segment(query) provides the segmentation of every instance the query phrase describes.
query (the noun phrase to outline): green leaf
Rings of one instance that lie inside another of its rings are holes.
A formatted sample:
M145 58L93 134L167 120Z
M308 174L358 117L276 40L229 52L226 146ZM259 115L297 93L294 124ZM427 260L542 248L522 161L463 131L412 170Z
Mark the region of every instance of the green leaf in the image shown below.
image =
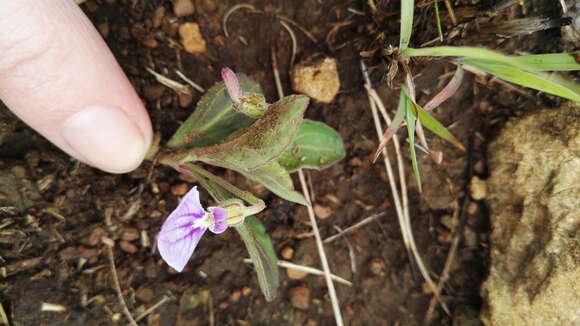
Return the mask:
M483 48L475 47L465 47L442 46L438 47L431 47L418 49L408 48L401 51L402 55L411 57L418 56L441 56L445 57L449 56L462 57L473 59L487 60L498 64L502 63L519 68L526 71L569 71L580 70L580 64L576 59L580 52L549 54L514 56L509 56L499 52Z
M291 172L295 171L300 168L307 168L320 170L327 167L344 158L345 154L344 144L340 135L332 128L324 123L310 120L304 120L301 125L291 147L286 150L278 159L278 162L287 170Z
M198 160L213 165L231 169L242 172L247 172L263 166L277 159L291 144L303 119L303 115L309 101L308 97L301 95L291 95L271 105L266 113L257 121L242 135L227 142L207 147L198 147L182 153L181 162L194 161Z
M242 113L233 110L233 104L227 92L224 82L220 82L207 91L198 104L196 109L180 127L166 145L171 148L183 148L209 146L221 143L227 137L234 132L247 128L257 120ZM261 93L260 85L242 73L237 75L241 86L244 91L249 92Z
M577 61L580 55L580 51L572 53L559 53L549 54L529 55L525 55L513 57L513 59L520 63L533 68L537 71L575 71L580 70L580 63Z
M569 81L555 74L550 74L539 72L524 71L516 67L503 64L490 63L490 61L474 59L464 59L462 62L498 77L506 81L565 98L575 101L580 101L580 84Z
M252 216L248 216L243 224L235 228L240 235L248 251L257 273L260 287L267 301L272 301L276 296L279 285L278 260L272 242L267 234L263 225L258 219Z
M429 130L434 133L438 136L448 141L465 152L465 148L442 124L431 115L423 109L419 104L413 103L418 114L418 118L421 123Z
M307 206L308 204L302 195L294 190L292 180L287 170L286 170L276 161L272 161L265 165L251 171L238 171L248 178L263 185L271 191L283 199Z
M400 34L400 38L399 49L402 50L407 48L411 37L413 26L414 4L414 0L401 0L401 17Z
M400 99L400 101L405 101L407 127L409 144L410 146L410 157L412 162L412 166L413 172L415 176L416 181L419 192L422 192L421 176L420 175L415 147L415 139L414 141L415 131L416 115L414 111L415 107L413 102L411 98L405 93Z

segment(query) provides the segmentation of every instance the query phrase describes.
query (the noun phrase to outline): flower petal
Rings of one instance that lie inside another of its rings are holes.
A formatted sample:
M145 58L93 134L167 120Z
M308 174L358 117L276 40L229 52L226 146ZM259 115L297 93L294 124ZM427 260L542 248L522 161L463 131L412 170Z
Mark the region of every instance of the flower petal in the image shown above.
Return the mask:
M214 223L213 227L210 227L210 231L214 233L215 234L219 234L223 232L227 229L228 226L227 221L228 214L227 210L221 207L209 207L208 209L212 214L214 219Z
M240 85L236 75L230 68L224 67L221 71L222 77L226 86L229 95L233 102L238 103L240 102L240 98L243 94L243 92Z
M196 228L194 229L190 229L190 233L184 237L176 241L167 241L158 236L157 241L157 245L160 253L165 262L177 271L181 272L189 260L201 238L207 229L205 228Z
M198 217L202 217L205 213L205 211L201 205L199 197L199 193L196 185L184 196L177 207L172 213L168 219L174 214L177 214L181 216L186 215Z

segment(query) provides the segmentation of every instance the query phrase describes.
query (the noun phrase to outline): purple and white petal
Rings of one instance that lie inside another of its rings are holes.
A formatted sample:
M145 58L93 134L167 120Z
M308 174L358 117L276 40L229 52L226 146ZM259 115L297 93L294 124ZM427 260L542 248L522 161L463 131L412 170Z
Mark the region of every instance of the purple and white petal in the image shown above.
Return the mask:
M224 67L221 71L222 77L224 81L229 95L233 102L238 103L240 102L240 99L243 94L243 92L236 75L230 68Z
M166 262L166 263L179 272L183 270L189 260L201 238L207 229L205 228L197 228L193 229L189 228L190 233L186 236L176 241L166 241L159 237L157 239L157 247L162 257Z
M205 211L200 202L199 193L196 186L189 190L189 191L182 199L177 207L170 216L174 214L192 216L197 217L201 217L205 215Z
M214 220L213 227L210 227L210 231L214 233L215 234L219 234L223 232L227 229L228 226L227 221L228 214L227 210L221 207L210 207L208 208L209 212L213 215Z
M189 215L179 215L174 212L166 219L157 237L158 239L169 242L174 242L179 240L189 235L193 228L193 224L196 219L196 217Z

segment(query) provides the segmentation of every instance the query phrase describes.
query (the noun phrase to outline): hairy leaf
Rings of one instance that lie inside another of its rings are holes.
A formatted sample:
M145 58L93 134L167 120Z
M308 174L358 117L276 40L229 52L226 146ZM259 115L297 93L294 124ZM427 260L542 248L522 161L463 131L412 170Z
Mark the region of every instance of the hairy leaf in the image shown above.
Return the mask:
M345 154L344 144L340 135L332 128L324 123L310 120L304 120L301 125L291 147L289 148L278 158L278 162L287 170L292 172L300 168L307 168L320 170L327 167L344 158Z
M243 224L235 228L240 235L247 249L256 270L260 287L267 301L272 301L276 296L279 285L279 273L277 264L278 260L272 243L262 223L256 218L252 216L248 216Z
M205 95L200 100L195 110L176 132L166 145L171 148L183 148L209 146L221 143L227 137L234 132L245 129L254 123L256 119L242 113L233 110L233 104L227 92L224 82L220 82L207 91ZM241 86L244 91L249 92L261 93L261 87L254 81L243 74L238 74L239 81Z
M310 98L300 95L291 95L271 105L266 113L248 129L245 133L234 139L224 143L206 147L193 148L182 153L181 162L194 161L198 160L213 165L231 169L242 172L247 172L263 166L277 159L291 144L303 119L303 115Z
M294 190L293 183L288 171L281 166L277 161L272 161L263 166L251 171L238 171L248 178L263 185L271 191L283 199L307 206L308 204L302 195Z

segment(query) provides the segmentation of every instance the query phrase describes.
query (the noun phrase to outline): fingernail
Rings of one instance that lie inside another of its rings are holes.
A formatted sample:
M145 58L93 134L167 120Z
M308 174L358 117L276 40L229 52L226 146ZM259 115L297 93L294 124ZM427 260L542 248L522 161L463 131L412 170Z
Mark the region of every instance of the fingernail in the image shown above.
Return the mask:
M89 106L65 120L62 126L62 135L74 151L78 152L78 158L88 164L107 172L116 173L124 173L134 170L142 162L149 146L139 128L127 115L122 109L114 107L98 106Z

